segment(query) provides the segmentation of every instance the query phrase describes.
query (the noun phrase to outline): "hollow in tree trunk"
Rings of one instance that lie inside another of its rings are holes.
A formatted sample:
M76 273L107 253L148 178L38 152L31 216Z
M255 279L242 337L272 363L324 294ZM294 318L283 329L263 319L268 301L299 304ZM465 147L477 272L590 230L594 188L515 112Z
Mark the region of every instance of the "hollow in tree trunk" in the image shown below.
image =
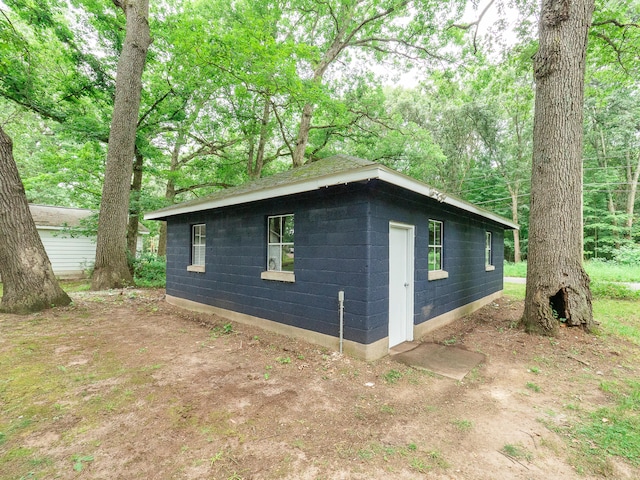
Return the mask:
M561 320L572 326L581 326L588 330L593 326L592 302L588 276L583 268L582 195L583 109L584 79L587 36L594 6L594 0L543 0L539 28L539 49L533 58L536 85L532 171L527 284L523 322L527 331L554 335Z
M133 167L134 149L142 85L142 77L147 51L151 41L148 19L149 0L114 0L115 4L124 10L126 17L126 33L122 51L117 65L115 98L110 130L105 174L99 218L95 265L91 288L97 290L122 287L133 283L133 279L128 267L127 254L127 227L131 181Z
M11 139L0 126L0 273L3 283L3 294L0 311L14 313L30 313L57 306L68 305L72 301L59 285L30 212L23 185L18 172L13 155Z

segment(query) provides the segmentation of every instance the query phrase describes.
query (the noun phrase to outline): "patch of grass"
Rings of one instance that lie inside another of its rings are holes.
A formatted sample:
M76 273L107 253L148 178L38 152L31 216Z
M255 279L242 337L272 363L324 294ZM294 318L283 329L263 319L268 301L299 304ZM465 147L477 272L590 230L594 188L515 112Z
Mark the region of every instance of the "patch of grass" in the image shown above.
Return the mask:
M640 299L640 290L635 291L623 284L599 281L593 281L589 287L594 298L614 299L625 300L635 300Z
M73 470L77 472L81 472L83 469L85 463L93 462L95 458L91 455L74 455L73 458Z
M233 323L229 322L222 325L217 325L212 328L210 332L210 338L218 338L223 335L230 335L234 333Z
M525 278L527 271L527 262L520 262L516 263L510 262L504 262L503 270L504 276L509 277L518 277Z
M380 411L383 413L390 414L395 414L395 408L389 405L388 405L385 404L380 407Z
M640 409L640 381L627 379L622 381L601 382L600 389L613 399L613 404L590 412L579 408L575 409L578 416L577 420L571 425L560 426L549 424L548 427L566 437L572 447L577 449L579 453L571 459L578 472L587 473L591 472L609 477L612 473L610 457L615 456L622 457L636 467L640 466L640 417L637 413Z
M533 455L522 445L518 443L519 444L506 444L502 447L501 451L505 454L515 459L531 461L533 459Z
M609 261L587 261L584 265L585 269L591 278L593 280L607 282L640 282L640 272L637 265L625 264Z
M410 466L415 470L421 473L426 473L435 468L447 469L449 466L448 462L444 458L441 452L435 450L430 452L424 457L413 457L410 462Z
M470 431L473 426L473 422L468 420L462 419L457 419L452 422L454 426L455 426L461 431Z
M588 261L583 264L585 269L593 281L608 282L640 282L640 273L636 265L619 263L608 261ZM504 276L526 278L527 266L526 262L513 263L511 262L504 262Z
M291 358L288 356L284 357L280 357L276 358L276 361L282 365L289 364L292 362Z
M393 369L392 369L384 374L383 373L383 378L387 383L391 384L395 384L403 377L403 373L397 370Z
M532 382L527 382L526 387L531 390L535 392L540 392L541 390L541 388L536 384Z
M525 297L526 285L522 284L518 284L510 283L505 282L503 286L503 295L510 298L514 300L524 300Z
M637 301L603 299L599 299L593 302L593 306L594 318L601 323L600 328L606 334L622 337L640 346L640 311Z

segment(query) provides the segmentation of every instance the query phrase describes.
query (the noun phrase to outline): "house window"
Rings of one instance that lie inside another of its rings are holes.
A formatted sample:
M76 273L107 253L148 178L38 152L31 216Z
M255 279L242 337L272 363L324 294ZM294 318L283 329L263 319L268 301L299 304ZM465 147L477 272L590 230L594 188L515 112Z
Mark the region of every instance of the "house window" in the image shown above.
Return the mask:
M286 281L294 281L293 273L294 271L294 214L285 214L287 215L269 216L267 220L268 233L267 234L267 257L266 261L267 271L262 274L263 279Z
M442 222L435 220L429 220L429 271L442 270Z
M493 264L492 247L492 233L488 231L485 234L485 271L492 271L496 268Z
M206 233L206 224L197 224L192 226L191 231L191 264L186 268L190 271L204 272L205 270Z
M443 270L443 224L441 221L433 220L429 220L429 239L428 262L428 280L434 280L448 278L448 273Z

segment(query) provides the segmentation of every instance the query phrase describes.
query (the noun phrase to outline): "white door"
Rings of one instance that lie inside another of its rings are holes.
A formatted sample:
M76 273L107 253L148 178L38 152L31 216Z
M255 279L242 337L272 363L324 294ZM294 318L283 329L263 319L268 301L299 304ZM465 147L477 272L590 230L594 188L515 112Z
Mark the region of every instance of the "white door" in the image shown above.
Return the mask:
M389 348L404 342L413 340L414 281L414 226L390 222L389 227Z

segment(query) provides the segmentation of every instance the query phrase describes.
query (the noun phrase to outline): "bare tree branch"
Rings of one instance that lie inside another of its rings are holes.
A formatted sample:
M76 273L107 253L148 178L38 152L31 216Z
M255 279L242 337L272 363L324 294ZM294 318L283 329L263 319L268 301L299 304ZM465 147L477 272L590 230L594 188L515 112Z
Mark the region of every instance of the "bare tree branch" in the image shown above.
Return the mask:
M608 24L612 24L620 28L627 28L631 27L640 28L640 24L634 23L622 23L615 19L609 19L604 21L594 22L593 21L592 26L602 26Z
M479 28L480 23L482 19L488 10L494 2L494 0L491 0L480 14L478 18L475 21L468 24L453 24L450 28L456 28L464 30L469 30L472 26L476 26L473 37L474 54L476 54L478 50L477 45L477 36Z
M175 190L176 195L178 195L187 192L192 192L197 189L208 187L215 187L230 188L236 185L220 182L207 182L203 183L194 185Z

